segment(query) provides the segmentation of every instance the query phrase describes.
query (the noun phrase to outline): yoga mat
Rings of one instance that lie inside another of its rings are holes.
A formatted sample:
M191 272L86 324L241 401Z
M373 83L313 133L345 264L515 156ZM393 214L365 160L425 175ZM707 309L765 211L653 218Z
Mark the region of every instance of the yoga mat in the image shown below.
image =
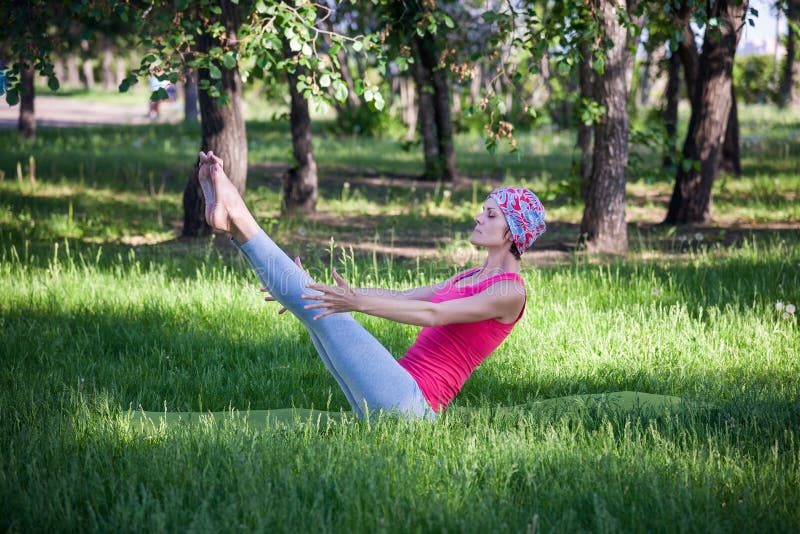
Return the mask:
M163 412L141 411L131 412L131 429L146 434L152 434L164 429L180 427L214 426L229 423L245 423L248 428L259 429L279 425L292 426L310 422L324 427L330 424L358 420L351 412L331 412L312 409L289 408L283 409L242 411L234 410L211 412ZM523 405L500 407L490 410L495 416L512 417L538 412L545 415L556 416L575 411L590 409L604 410L611 413L634 412L650 415L674 411L694 404L680 397L661 395L631 391L609 393L576 395L533 401ZM456 416L487 412L487 408L452 407L447 413Z

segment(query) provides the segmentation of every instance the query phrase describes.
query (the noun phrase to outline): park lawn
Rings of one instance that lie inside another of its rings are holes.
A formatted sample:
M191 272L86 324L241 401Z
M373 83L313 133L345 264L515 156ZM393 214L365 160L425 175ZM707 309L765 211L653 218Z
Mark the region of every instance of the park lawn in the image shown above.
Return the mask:
M581 206L558 196L554 181L569 168L570 140L548 133L539 150L520 156L471 152L469 135L459 141L476 186L451 190L407 181L419 159L386 140L371 144L374 169L355 155L365 144L354 139L321 138L317 155L325 174L320 217L309 220L278 219L275 171L289 152L274 148L283 130L255 123L249 131L267 142L251 146L250 203L279 242L324 281L332 264L355 284L372 284L377 277L395 288L427 283L455 272L475 208L495 178L522 179L542 191L554 190L549 219L554 234L522 269L529 295L526 315L507 341L481 366L445 415L435 422L298 420L295 424L254 427L239 419L169 427L142 434L131 425L133 411L241 411L297 407L346 412L346 400L319 360L299 323L261 300L256 279L231 249L209 238L190 243L173 241L184 178L196 148L192 128L151 127L45 131L34 146L12 144L0 157L0 329L0 527L12 531L48 530L519 531L533 528L544 531L792 531L800 522L800 336L797 313L787 313L785 303L800 304L797 153L796 124L775 116L745 157L745 177L719 181L718 227L654 228L670 184L637 179L629 187L633 252L622 258L592 258L568 248L553 262L545 249L569 244ZM655 411L600 404L546 411L532 409L537 401L570 395L636 391L682 397L684 404ZM396 355L404 353L417 329L362 316L363 323ZM421 260L392 250L422 245L413 237L423 232L437 253ZM517 158L519 165L498 176L505 158ZM757 127L743 112L744 139ZM37 167L35 184L27 175L30 154ZM359 231L373 247L357 247Z

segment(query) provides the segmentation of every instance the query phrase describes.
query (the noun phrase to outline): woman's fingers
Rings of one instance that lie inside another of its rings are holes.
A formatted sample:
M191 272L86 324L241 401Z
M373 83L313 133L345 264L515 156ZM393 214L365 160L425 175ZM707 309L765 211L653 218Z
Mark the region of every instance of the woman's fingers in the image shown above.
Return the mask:
M338 286L343 287L349 287L348 283L345 279L340 276L335 267L332 270L332 275Z
M272 296L267 296L263 299L268 302L276 302L279 300ZM278 312L279 315L284 313L288 310L285 306L280 308ZM268 292L268 290L267 289L262 287L260 290L262 292Z

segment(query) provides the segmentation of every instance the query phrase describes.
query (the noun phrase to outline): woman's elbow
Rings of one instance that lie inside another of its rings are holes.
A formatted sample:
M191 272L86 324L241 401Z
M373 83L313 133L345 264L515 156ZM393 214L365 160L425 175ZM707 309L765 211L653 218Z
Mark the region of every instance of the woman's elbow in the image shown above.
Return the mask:
M422 326L434 327L437 326L441 326L454 322L448 318L444 312L434 305L427 313L423 314L423 319L424 323Z

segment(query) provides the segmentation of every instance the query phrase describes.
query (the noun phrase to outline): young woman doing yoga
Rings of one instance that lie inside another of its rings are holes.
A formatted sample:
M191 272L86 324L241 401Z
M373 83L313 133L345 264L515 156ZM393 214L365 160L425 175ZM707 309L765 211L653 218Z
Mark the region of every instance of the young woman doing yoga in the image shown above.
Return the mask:
M333 270L334 286L317 283L276 245L259 226L236 189L224 173L222 160L211 153L200 152L199 177L206 201L205 214L207 222L214 230L228 233L249 262L267 291L304 324L320 357L345 394L355 414L362 419L368 410L396 412L407 417L434 418L454 397L477 366L505 339L524 312L526 296L523 282L519 275L521 254L545 231L544 209L536 195L524 188L504 187L494 190L486 199L470 240L472 244L487 249L483 266L465 271L435 285L400 291L372 288L353 288ZM398 361L347 312L356 311L399 322L423 327L415 342Z

